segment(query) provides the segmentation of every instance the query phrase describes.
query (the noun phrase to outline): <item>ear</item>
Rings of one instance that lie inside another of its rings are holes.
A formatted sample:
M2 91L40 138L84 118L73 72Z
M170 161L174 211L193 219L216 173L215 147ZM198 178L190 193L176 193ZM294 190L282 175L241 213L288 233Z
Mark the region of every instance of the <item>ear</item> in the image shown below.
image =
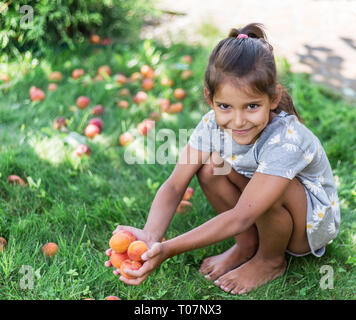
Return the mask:
M210 99L209 96L209 92L207 88L205 86L204 88L204 96L207 102L210 106L212 109L213 107L213 103Z
M275 110L278 106L282 97L283 89L283 87L279 84L277 84L276 94L275 95L271 102L271 110Z

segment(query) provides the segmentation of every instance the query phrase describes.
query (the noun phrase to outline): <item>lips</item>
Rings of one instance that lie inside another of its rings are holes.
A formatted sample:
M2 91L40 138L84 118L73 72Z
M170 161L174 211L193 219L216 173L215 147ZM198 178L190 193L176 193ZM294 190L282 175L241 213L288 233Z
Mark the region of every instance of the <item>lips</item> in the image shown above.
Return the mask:
M248 133L251 129L252 128L248 129L242 130L237 130L231 129L233 133L238 134L244 134Z

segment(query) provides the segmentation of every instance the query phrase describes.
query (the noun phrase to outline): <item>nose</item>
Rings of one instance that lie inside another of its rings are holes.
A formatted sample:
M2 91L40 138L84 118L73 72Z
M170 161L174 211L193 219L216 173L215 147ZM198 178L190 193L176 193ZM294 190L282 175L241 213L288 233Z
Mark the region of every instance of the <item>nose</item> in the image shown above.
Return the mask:
M242 110L235 110L234 114L233 115L233 128L238 130L239 129L244 128L245 120L244 114Z

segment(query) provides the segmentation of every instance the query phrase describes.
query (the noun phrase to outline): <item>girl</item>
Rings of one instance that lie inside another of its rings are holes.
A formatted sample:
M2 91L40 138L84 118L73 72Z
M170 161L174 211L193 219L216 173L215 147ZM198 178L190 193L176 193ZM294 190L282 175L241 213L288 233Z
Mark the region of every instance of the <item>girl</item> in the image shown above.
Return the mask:
M283 274L286 269L285 253L297 256L311 254L320 257L324 254L326 245L335 238L339 230L340 220L337 191L329 162L319 140L302 122L287 91L278 83L273 49L267 41L262 24L252 23L239 30L232 28L228 37L219 42L210 55L204 81L204 95L212 110L204 115L181 154L171 175L155 195L144 230L126 226L118 226L114 233L122 229L129 230L139 239L147 242L151 249L141 256L145 262L138 271L127 270L127 274L137 278L131 280L120 275L120 280L127 284L138 285L166 259L178 254L203 247L234 236L236 243L224 253L205 259L201 265L200 272L222 289L233 294L245 293ZM206 197L219 215L190 231L164 242L160 242L190 181L195 174ZM106 261L105 266L111 266L110 261ZM110 249L105 253L110 256Z

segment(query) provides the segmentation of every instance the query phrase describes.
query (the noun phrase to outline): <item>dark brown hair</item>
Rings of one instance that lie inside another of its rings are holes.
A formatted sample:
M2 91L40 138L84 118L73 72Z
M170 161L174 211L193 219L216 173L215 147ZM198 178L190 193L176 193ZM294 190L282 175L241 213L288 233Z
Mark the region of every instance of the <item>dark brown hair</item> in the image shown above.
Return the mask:
M295 108L291 97L285 88L278 82L273 47L267 42L267 38L263 28L263 24L257 23L251 23L240 29L231 29L227 38L220 41L210 55L204 78L204 85L208 92L208 100L213 101L214 94L222 83L226 81L231 81L238 87L247 92L252 93L267 94L270 101L275 97L278 84L282 87L282 96L277 108L273 111L278 113L283 110L290 114L296 115L301 122L304 122ZM245 34L249 37L237 39L238 34Z

